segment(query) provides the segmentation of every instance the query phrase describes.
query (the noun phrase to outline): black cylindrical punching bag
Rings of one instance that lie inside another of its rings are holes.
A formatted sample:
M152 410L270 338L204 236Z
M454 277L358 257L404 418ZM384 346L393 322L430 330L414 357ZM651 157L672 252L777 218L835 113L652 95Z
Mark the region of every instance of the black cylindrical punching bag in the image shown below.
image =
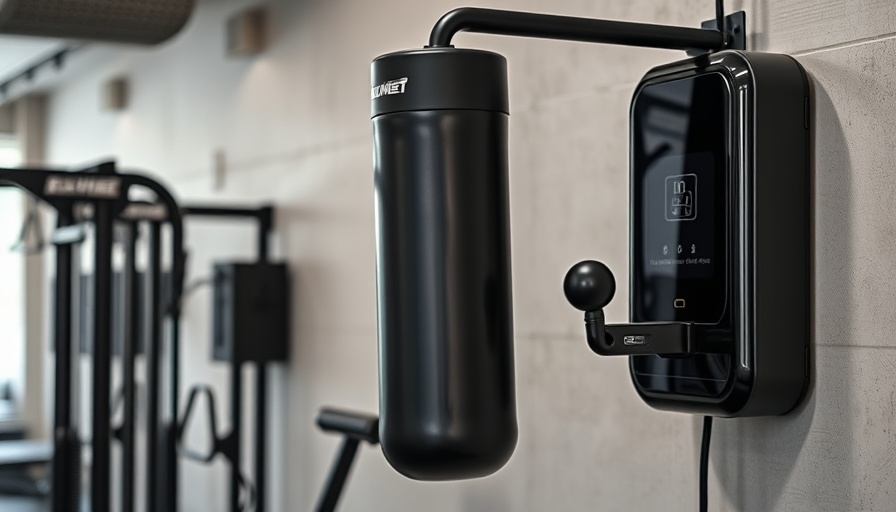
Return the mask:
M380 396L380 441L387 460L400 473L419 480L447 480L486 476L500 469L511 456L517 439L513 362L507 142L508 112L506 59L490 52L441 47L386 54L372 62L372 114L374 131L375 159Z

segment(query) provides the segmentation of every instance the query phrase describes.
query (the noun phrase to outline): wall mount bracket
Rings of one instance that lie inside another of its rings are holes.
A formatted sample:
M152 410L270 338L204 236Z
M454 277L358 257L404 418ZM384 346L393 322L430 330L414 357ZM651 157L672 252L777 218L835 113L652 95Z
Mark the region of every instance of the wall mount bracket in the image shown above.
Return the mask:
M726 48L736 50L747 50L746 25L746 16L745 11L737 11L723 17L728 39ZM717 19L711 19L701 22L701 28L709 30L719 30ZM701 52L688 51L688 56L698 56Z

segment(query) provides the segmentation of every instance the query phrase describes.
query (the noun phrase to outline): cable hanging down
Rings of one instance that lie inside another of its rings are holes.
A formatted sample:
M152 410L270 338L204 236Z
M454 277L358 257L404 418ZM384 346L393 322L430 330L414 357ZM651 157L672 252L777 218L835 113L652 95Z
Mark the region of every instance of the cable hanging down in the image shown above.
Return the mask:
M703 422L703 428L700 459L699 478L699 508L700 512L708 512L708 490L707 492L708 480L709 452L712 428L712 416L705 416Z

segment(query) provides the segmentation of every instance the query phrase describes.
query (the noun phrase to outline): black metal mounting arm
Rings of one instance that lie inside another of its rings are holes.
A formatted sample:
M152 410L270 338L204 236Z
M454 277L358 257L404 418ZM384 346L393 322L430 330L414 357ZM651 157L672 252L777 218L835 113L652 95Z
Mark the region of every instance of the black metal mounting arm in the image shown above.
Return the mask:
M429 47L450 47L453 36L461 31L595 43L600 43L669 49L715 51L737 46L728 44L728 40L734 40L729 33L717 30L617 21L478 8L465 7L452 10L440 18L431 32ZM728 23L731 31L742 31L739 26Z

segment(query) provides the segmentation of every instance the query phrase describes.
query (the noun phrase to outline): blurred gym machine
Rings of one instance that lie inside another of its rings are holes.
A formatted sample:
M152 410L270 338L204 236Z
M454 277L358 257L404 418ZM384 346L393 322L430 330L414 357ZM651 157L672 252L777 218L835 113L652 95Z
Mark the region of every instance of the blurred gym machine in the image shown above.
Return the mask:
M218 435L216 402L213 390L208 385L196 385L191 388L178 428L179 452L186 458L208 464L221 454L230 465L229 511L253 510L259 512L266 510L265 480L267 415L267 366L272 363L285 362L289 359L290 278L286 264L271 262L269 244L274 225L274 208L270 206L255 207L207 206L185 206L181 210L185 219L196 217L254 219L257 225L257 259L251 263L215 263L210 282L213 288L212 360L230 365L230 407L231 429L227 434ZM378 417L371 415L324 407L318 414L317 425L323 432L342 435L343 439L317 503L315 512L334 512L343 491L361 443L378 444ZM254 478L250 479L241 472L243 391L242 367L247 362L256 366L254 449ZM211 449L204 453L188 448L184 440L189 425L201 398L205 399ZM205 283L201 280L187 287L185 297L193 287Z
M53 512L76 510L80 493L80 441L73 419L71 392L75 383L72 346L73 324L88 324L92 331L83 341L91 340L94 363L93 402L93 463L91 471L91 506L94 511L110 510L110 434L122 442L122 505L118 510L133 510L136 386L133 380L136 338L145 328L147 368L147 511L175 511L177 499L177 460L175 439L178 379L178 297L183 260L180 212L163 186L147 177L117 174L113 163L107 163L75 173L41 169L0 169L0 181L20 187L53 206L57 212L57 229L52 242L56 250L55 310L56 390L52 483ZM30 0L0 2L0 34L151 45L167 41L186 25L196 0ZM121 345L123 420L113 433L109 419L111 347ZM84 47L82 42L64 44L48 58L27 64L18 75L7 77L0 85L5 94L16 80L30 81L42 67L61 68L67 55ZM76 277L81 272L73 266L74 250L87 239L82 223L93 225L95 252L93 283ZM140 280L134 268L138 223L148 224L148 267L143 291L136 283ZM162 370L162 330L165 317L169 323L168 418L161 416ZM116 219L122 223L120 243L124 248L124 270L119 274L121 283L113 283L112 252ZM84 282L93 291L90 323L73 316L73 306L85 297L72 294ZM141 185L157 193L156 204L129 203L127 192L132 185ZM0 467L5 452L18 462L45 459L47 450L14 450L6 452L0 447ZM171 272L165 277L162 272L163 226L170 226ZM167 301L162 302L163 284L168 281ZM113 301L112 289L124 294ZM124 343L112 344L117 333ZM127 306L113 313L114 305ZM90 213L91 219L76 217Z
M123 373L122 401L125 412L118 436L122 440L121 503L115 510L134 511L136 399L133 367L139 330L137 320L140 304L146 305L148 418L147 496L148 510L158 510L157 498L176 503L176 460L175 434L178 380L178 305L184 262L181 214L173 197L159 182L140 174L119 174L114 162L106 162L76 172L46 169L0 169L0 185L18 187L55 209L57 227L51 240L56 254L56 274L54 286L53 347L55 354L55 393L52 473L52 511L57 512L77 510L81 503L81 441L73 414L73 390L77 388L73 351L73 312L79 300L74 297L74 285L81 282L74 264L76 247L86 241L88 232L93 234L93 260L91 352L93 358L91 431L90 508L95 512L111 511L111 445L113 434L110 418L113 330L113 252L116 224L125 226L124 252L123 293L128 297L121 321ZM142 222L149 224L147 283L141 302L137 293L136 250L136 225ZM163 338L167 338L169 400L167 420L160 415L160 392L166 387L162 379ZM162 300L162 251L167 244L171 269L167 276L169 293L166 302ZM154 197L153 202L143 204L129 201L131 189L149 191ZM155 481L163 466L168 486ZM166 244L162 233L166 224L169 234ZM167 336L162 335L167 321Z
M207 385L198 385L191 387L183 415L178 427L178 443L181 456L208 464L220 454L228 461L230 468L228 506L230 511L253 510L261 512L266 509L266 470L267 394L268 364L288 362L290 336L289 332L290 294L289 274L286 263L271 261L269 243L274 224L274 208L269 205L253 208L225 206L184 206L181 211L184 218L249 219L257 223L257 260L249 263L237 262L215 263L210 281L213 291L212 360L230 365L230 432L218 435L214 391ZM242 370L246 363L254 364L256 371L255 394L254 459L254 477L250 479L242 474L242 445L244 434L242 413L244 389ZM206 397L209 431L212 447L206 454L187 448L183 438L200 399Z

